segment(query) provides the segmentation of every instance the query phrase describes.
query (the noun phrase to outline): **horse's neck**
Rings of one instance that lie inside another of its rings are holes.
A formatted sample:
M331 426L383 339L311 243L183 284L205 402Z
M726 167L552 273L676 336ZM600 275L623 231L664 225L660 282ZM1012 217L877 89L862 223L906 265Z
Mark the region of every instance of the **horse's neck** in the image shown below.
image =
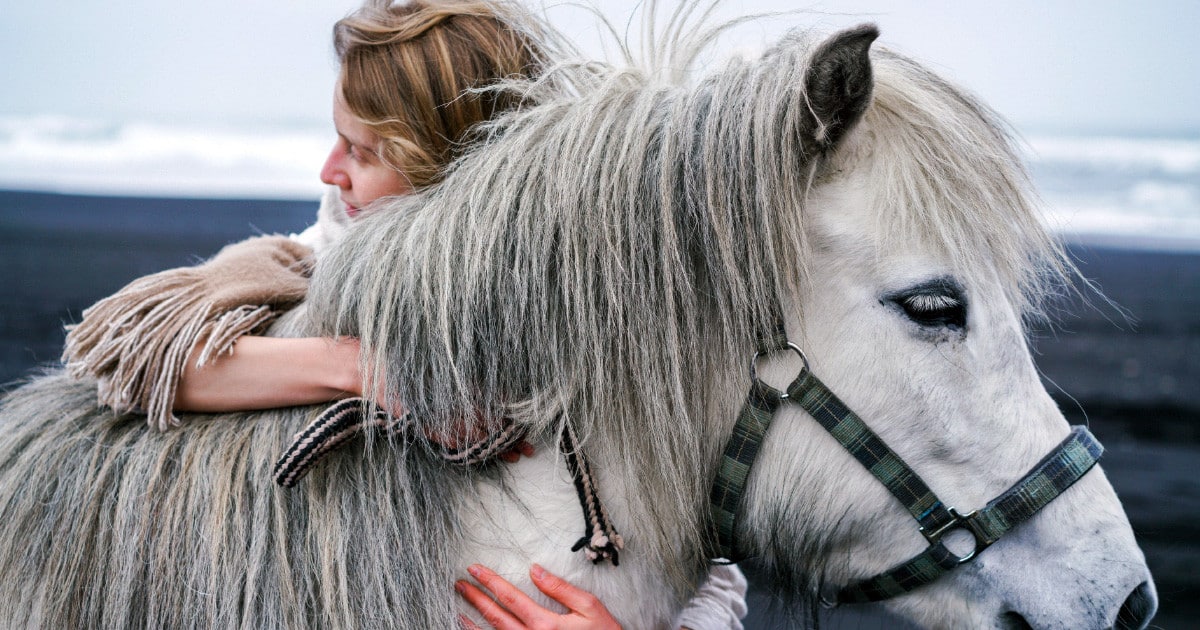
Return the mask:
M467 532L458 565L465 579L465 567L477 562L489 566L546 605L554 605L536 590L527 576L531 565L535 562L594 594L617 614L625 627L642 628L666 627L674 618L682 604L671 592L661 567L651 567L644 539L638 536L638 519L612 483L607 484L604 470L595 471L605 508L625 540L625 548L620 555L620 565L615 567L607 562L592 564L581 551L572 553L571 548L585 532L585 521L574 486L562 457L552 443L538 444L536 455L505 467L506 481L480 480L477 485L478 501L464 508L463 520Z

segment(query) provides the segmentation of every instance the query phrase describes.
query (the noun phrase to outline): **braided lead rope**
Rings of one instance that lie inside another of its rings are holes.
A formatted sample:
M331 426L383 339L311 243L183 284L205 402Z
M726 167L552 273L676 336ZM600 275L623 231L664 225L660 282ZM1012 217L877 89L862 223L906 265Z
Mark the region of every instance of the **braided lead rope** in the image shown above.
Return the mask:
M377 410L371 418L364 417L366 406L364 399L356 397L341 400L333 404L296 435L292 442L275 464L273 474L276 483L284 487L293 487L322 459L353 436L372 428L381 428L394 435L406 439L411 438L416 423L409 413L394 418L382 410ZM500 431L461 448L441 448L439 453L447 461L458 465L467 466L483 463L511 449L524 435L523 428L506 419Z
M584 515L585 523L584 535L571 547L572 552L584 549L586 557L595 564L610 559L614 567L619 565L619 552L623 547L623 539L613 525L597 493L594 476L586 458L577 447L577 442L572 428L569 424L564 427L560 442L560 450L564 455L575 486Z
M334 449L369 426L392 428L395 424L407 422L407 414L393 421L386 413L378 412L369 420L363 418L363 398L347 398L334 403L295 436L292 442L275 464L273 471L273 477L278 485L289 488L295 486L297 482L307 474L312 467Z
M365 418L366 400L357 397L344 399L333 404L296 435L274 467L273 476L278 486L293 488L319 461L352 437L370 428L380 428L405 439L411 438L416 423L408 413L396 418L379 409L371 418ZM619 565L619 552L623 547L623 539L614 526L597 492L595 477L587 460L579 449L572 428L568 425L564 430L560 443L579 498L585 521L585 535L571 547L573 552L584 548L587 557L595 564L610 559L615 567ZM462 448L441 450L442 458L457 465L468 466L483 463L513 448L524 436L524 428L506 419L499 431Z

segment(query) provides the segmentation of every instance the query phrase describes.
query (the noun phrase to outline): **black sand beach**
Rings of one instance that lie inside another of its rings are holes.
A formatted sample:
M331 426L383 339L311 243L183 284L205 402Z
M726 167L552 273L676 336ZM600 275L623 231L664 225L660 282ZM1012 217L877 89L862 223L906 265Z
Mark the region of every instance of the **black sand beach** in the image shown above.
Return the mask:
M1053 394L1071 423L1087 422L1108 449L1102 463L1124 503L1156 578L1161 604L1154 626L1169 629L1193 627L1200 615L1200 481L1194 473L1200 462L1200 261L1200 251L1156 251L1097 241L1081 241L1070 244L1081 270L1129 315L1094 298L1091 307L1068 303L1055 328L1038 330L1035 341L1036 359ZM0 191L0 264L5 271L0 283L0 382L9 387L38 367L55 364L61 347L63 323L77 320L81 310L134 278L166 268L193 263L216 252L223 245L254 233L295 232L307 225L315 214L316 202L203 200L97 197ZM894 628L894 620L840 612L822 617L824 627ZM764 598L756 596L747 628L788 627L783 619L767 612Z

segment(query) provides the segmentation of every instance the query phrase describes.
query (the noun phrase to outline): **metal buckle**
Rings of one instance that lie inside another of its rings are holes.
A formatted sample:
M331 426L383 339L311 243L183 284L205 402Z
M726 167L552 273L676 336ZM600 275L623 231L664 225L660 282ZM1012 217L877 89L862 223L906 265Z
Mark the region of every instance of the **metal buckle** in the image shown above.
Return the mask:
M924 528L919 528L922 534L927 540L931 546L941 544L942 539L948 532L961 529L970 533L974 542L973 548L966 555L960 556L948 549L946 550L957 558L957 564L961 565L972 560L983 550L989 546L993 541L988 540L985 533L981 531L975 521L975 517L978 511L972 511L965 515L960 515L953 507L949 507L948 511L952 519L934 531L928 531Z

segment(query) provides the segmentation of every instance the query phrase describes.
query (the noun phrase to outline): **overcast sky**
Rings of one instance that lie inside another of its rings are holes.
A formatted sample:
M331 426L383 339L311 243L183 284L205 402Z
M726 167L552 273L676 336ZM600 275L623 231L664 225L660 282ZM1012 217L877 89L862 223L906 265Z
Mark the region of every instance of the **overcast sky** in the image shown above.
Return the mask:
M115 121L144 120L172 123L328 121L334 68L329 34L332 23L358 4L352 0L3 0L0 11L0 115L61 114ZM880 25L885 42L924 61L974 91L1025 130L1200 131L1200 45L1195 30L1200 21L1200 2L1177 0L1137 3L1126 0L1022 0L1001 2L852 0L805 3L780 0L733 0L725 15L807 7L819 13L767 22L744 30L727 47L753 48L775 36L781 23L832 28L870 20ZM548 15L564 31L595 51L593 31L580 11L552 7ZM598 5L611 16L625 16L636 3L631 0L599 0Z

